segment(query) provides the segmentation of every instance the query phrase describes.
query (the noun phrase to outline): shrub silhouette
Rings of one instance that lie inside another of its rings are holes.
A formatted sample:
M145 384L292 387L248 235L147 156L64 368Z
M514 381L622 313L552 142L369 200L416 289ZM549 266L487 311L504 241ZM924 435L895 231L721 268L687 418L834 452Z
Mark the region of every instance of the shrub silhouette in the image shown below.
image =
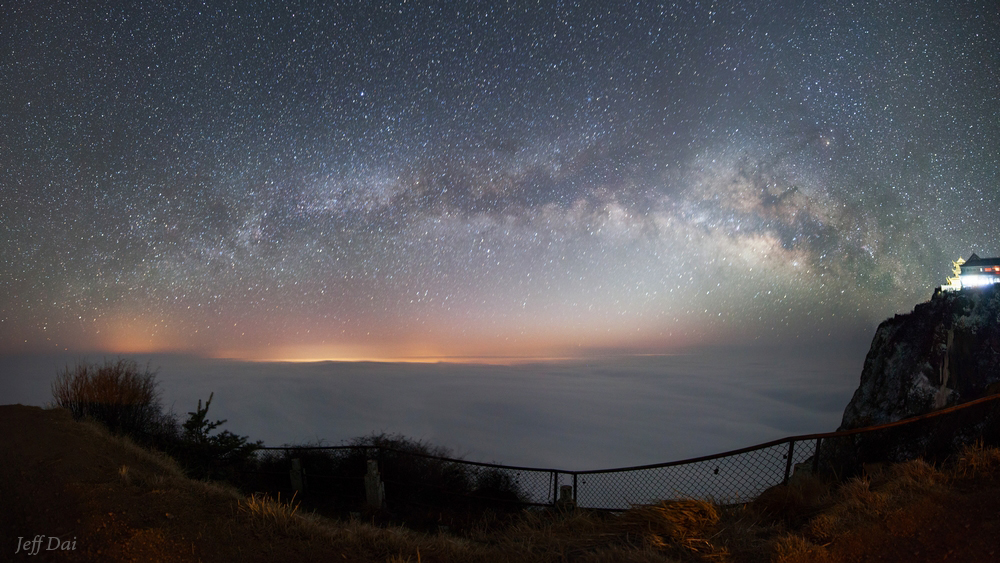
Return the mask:
M379 434L352 440L345 449L294 449L270 451L261 455L255 481L239 484L246 490L291 494L289 474L292 459L298 459L305 475L305 490L299 497L305 507L329 514L342 516L360 510L365 504L364 477L369 459L376 460L385 486L386 506L376 517L386 521L403 522L414 528L434 529L440 524L458 528L473 522L486 512L497 514L520 511L526 498L515 478L501 469L466 464L453 460L450 450L397 435Z
M75 419L89 417L103 424L114 433L129 435L141 441L146 441L155 434L168 433L173 420L161 413L160 398L154 372L147 366L142 370L135 361L121 358L113 361L105 359L103 364L78 363L71 369L68 365L52 384L52 393L56 405L69 409Z
M264 445L260 441L249 443L247 437L237 435L226 430L212 436L211 432L226 422L226 420L209 421L206 415L215 393L211 393L203 408L200 399L195 412L189 412L189 418L183 425L183 432L179 441L171 448L171 452L192 475L200 478L234 480L236 475L249 469L248 465L254 460L254 451Z
M164 451L176 458L192 477L232 480L236 472L245 471L253 460L253 451L261 446L260 442L249 443L247 438L225 431L212 435L212 431L224 424L226 420L208 421L207 414L214 392L202 407L200 399L196 411L189 413L189 419L180 427L174 414L162 412L156 374L147 366L142 370L134 360L120 358L116 360L105 360L103 364L79 362L73 367L66 367L51 385L56 405L68 409L76 420L88 417L101 423L113 433L127 435L139 443Z

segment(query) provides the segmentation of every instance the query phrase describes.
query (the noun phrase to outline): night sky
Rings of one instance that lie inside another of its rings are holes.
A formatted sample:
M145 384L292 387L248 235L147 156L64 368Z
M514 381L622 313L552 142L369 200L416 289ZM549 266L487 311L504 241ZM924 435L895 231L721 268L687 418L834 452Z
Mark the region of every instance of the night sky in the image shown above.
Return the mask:
M660 353L692 346L834 340L869 333L879 321L929 298L958 257L1000 255L1000 16L996 2L916 2L682 2L677 4L584 2L139 3L126 7L68 2L8 2L0 19L0 354L101 350L122 353L180 352L246 359L378 359L505 356L564 357L613 352Z

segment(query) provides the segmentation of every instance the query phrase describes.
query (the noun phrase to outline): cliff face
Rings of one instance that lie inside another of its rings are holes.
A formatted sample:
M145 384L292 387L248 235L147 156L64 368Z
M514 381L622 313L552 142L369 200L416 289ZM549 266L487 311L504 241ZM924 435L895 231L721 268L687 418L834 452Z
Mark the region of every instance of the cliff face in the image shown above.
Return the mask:
M988 288L935 294L931 301L916 306L913 312L886 320L879 326L866 359L859 387L845 410L840 430L890 422L981 397L1000 385L1000 288L993 286Z

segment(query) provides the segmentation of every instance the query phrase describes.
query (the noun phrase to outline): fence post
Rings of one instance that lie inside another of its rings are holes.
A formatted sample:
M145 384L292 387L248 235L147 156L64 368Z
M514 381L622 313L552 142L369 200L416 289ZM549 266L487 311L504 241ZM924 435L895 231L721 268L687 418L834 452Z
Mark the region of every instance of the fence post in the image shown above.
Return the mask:
M577 481L578 481L577 477L578 477L576 473L573 473L573 500L575 504L577 501Z
M364 478L365 482L366 497L367 505L371 508L376 509L381 509L385 501L384 484L380 477L378 469L378 464L376 460L367 460L367 473Z
M794 440L790 440L788 444L788 450L786 458L786 462L785 467L783 484L787 484L791 473L792 463L793 458Z
M303 475L303 471L300 458L293 458L291 461L290 477L292 489L296 492L300 493L304 493L305 489L305 483Z
M559 485L559 474L556 470L551 472L553 484L552 495L552 507L556 506L559 496L558 497Z
M820 449L822 441L822 438L817 438L815 452L813 457L812 472L814 476L818 473Z
M560 493L558 500L556 502L556 508L561 511L568 512L574 510L576 505L573 493L573 487L570 485L561 485L559 489Z

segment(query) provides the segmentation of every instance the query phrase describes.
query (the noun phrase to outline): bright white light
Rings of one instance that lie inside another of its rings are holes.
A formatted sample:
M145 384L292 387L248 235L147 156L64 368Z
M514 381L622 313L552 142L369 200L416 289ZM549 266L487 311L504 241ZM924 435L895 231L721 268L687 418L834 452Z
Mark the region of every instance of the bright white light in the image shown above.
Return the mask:
M963 288L980 287L1000 283L1000 276L990 275L963 275L961 278L961 284Z

